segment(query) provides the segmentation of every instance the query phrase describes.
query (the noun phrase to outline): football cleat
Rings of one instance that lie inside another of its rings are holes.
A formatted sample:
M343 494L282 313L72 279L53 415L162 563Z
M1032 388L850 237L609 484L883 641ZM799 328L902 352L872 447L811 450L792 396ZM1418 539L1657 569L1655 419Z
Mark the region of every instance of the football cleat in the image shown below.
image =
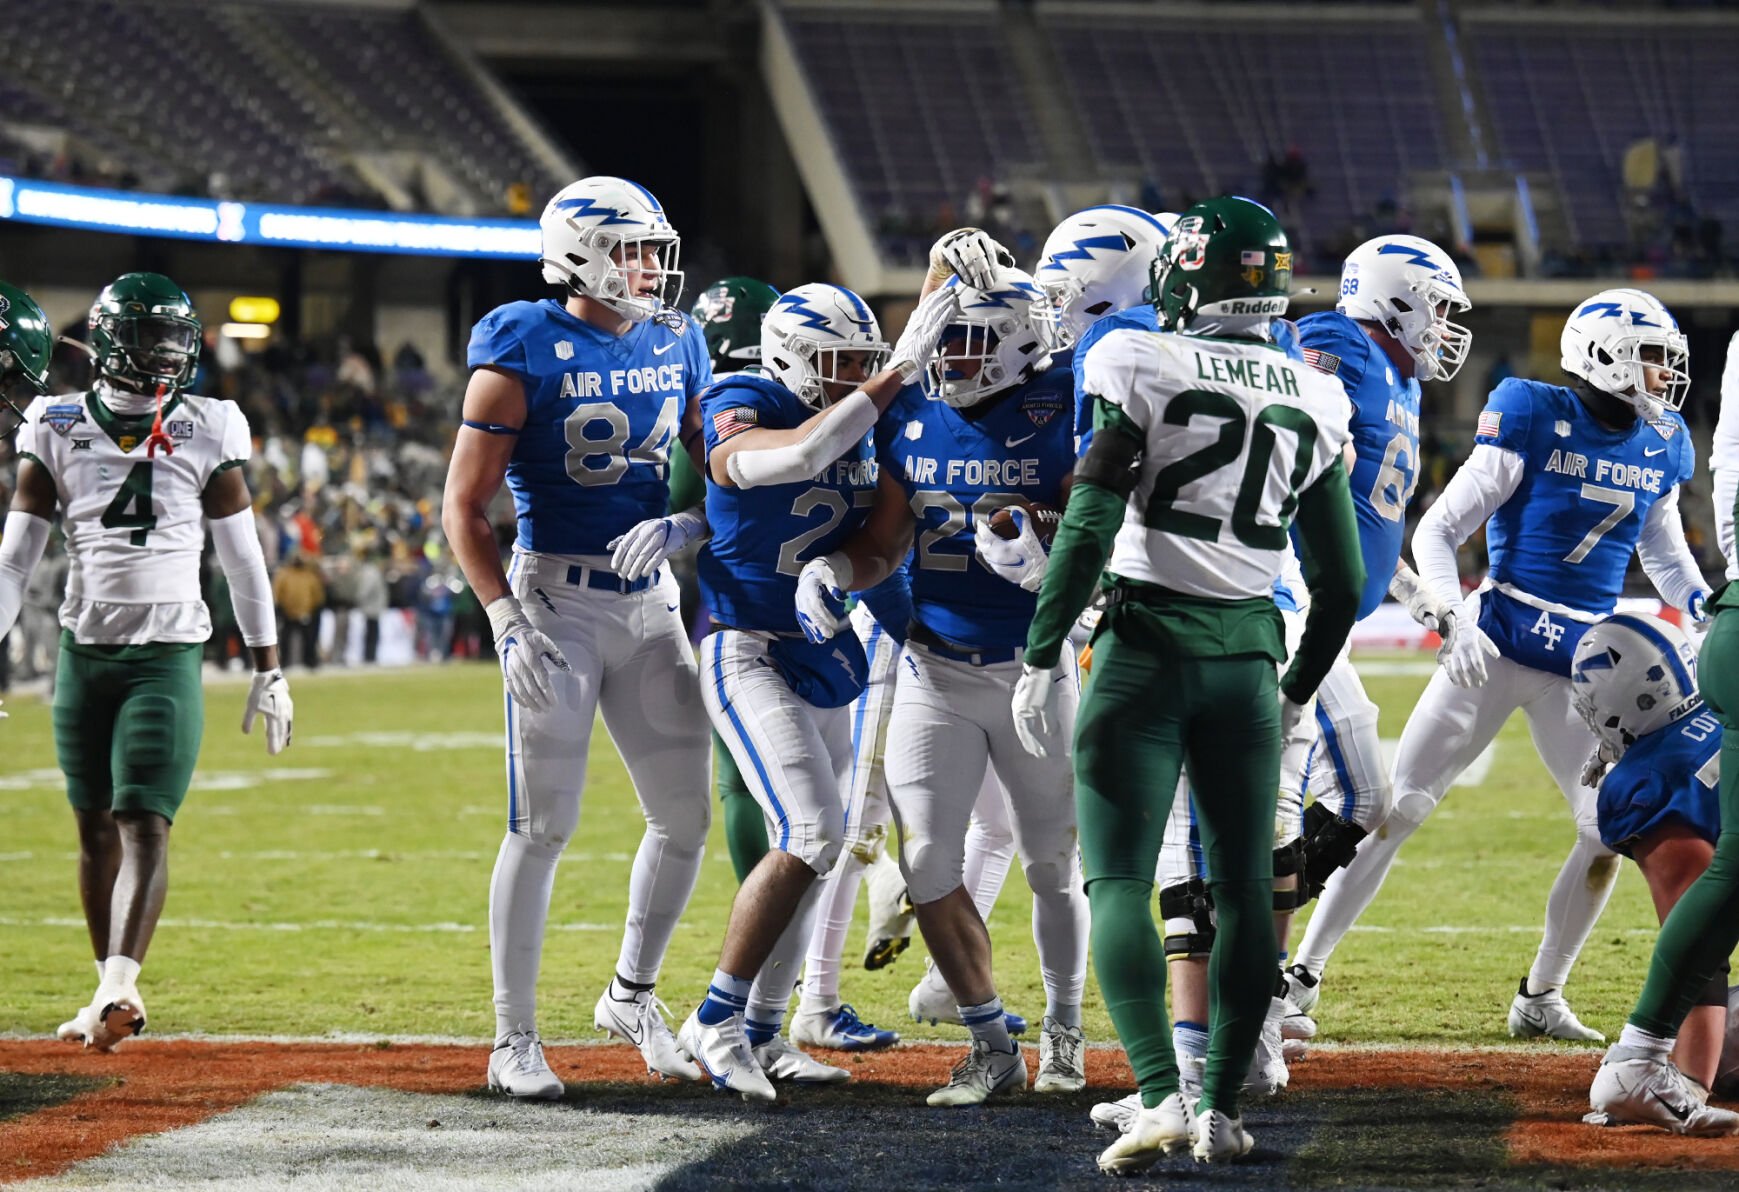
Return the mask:
M1036 1094L1080 1092L1085 1086L1084 1039L1082 1028L1067 1026L1046 1015L1042 1020L1039 1050L1039 1071L1033 1087Z
M1283 1038L1288 1040L1307 1041L1315 1038L1318 1032L1317 1024L1314 1018L1297 1007L1289 995L1286 999L1287 1011L1281 1022L1281 1033Z
M516 1031L499 1040L492 1051L488 1066L488 1088L517 1099L538 1100L558 1100L564 1095L564 1086L547 1064L538 1033L534 1031Z
M908 896L905 880L896 861L884 850L876 861L866 868L865 875L869 904L869 914L864 965L867 970L875 970L892 964L909 945L915 921L915 909Z
M136 987L128 986L109 992L100 986L92 1001L73 1018L59 1027L56 1033L59 1039L79 1042L103 1052L113 1052L122 1041L142 1032L146 1024L145 1007Z
M737 1092L746 1100L774 1101L777 1094L755 1057L748 1041L741 1015L734 1015L715 1027L699 1023L698 1010L689 1016L678 1033L678 1043L683 1052L700 1066L705 1076L717 1089Z
M1118 1100L1096 1103L1090 1111L1089 1116L1094 1125L1102 1129L1112 1130L1120 1133L1127 1132L1142 1109L1141 1094L1138 1090Z
M697 1081L703 1078L699 1068L684 1056L664 1016L668 1009L650 990L636 991L631 999L624 1001L611 995L616 982L612 981L598 1000L594 1014L594 1027L633 1045L641 1052L650 1075Z
M1101 1172L1118 1175L1133 1174L1147 1169L1162 1157L1184 1151L1192 1146L1195 1122L1192 1108L1181 1094L1173 1093L1153 1109L1139 1108L1119 1138L1100 1154L1097 1161Z
M1273 997L1271 1001L1243 1087L1246 1092L1258 1097L1274 1096L1289 1084L1289 1074L1284 1053L1284 1042L1281 1035L1281 1024L1291 1006L1285 998Z
M1287 998L1298 1012L1308 1015L1316 1006L1320 993L1320 978L1312 976L1303 965L1295 963L1282 971L1287 987Z
M911 991L908 1001L909 1016L918 1023L963 1025L957 1002L932 960L926 956L926 971L924 977ZM1023 1016L1005 1011L1005 1023L1010 1036L1017 1036L1025 1033L1029 1026Z
M58 1039L90 1046L97 1030L94 1020L94 1007L88 1005L81 1008L74 1018L60 1025L55 1033Z
M1521 982L1508 1014L1508 1031L1514 1037L1523 1038L1544 1037L1572 1041L1605 1042L1604 1034L1581 1023L1559 990L1549 989L1537 994L1529 994L1525 976Z
M1739 1134L1739 1114L1706 1105L1698 1095L1698 1088L1664 1056L1615 1044L1607 1053L1590 1088L1590 1102L1595 1112L1583 1120L1592 1121L1600 1114L1607 1120L1596 1124L1643 1123L1657 1125L1673 1133L1695 1136L1719 1136Z
M1231 1118L1218 1110L1210 1109L1201 1113L1195 1120L1194 1144L1192 1152L1197 1163L1208 1163L1236 1159L1248 1154L1253 1148L1253 1139L1244 1128L1240 1118Z
M1027 1079L1026 1063L1019 1044L1013 1044L1011 1052L993 1051L985 1040L973 1039L968 1053L953 1068L948 1085L928 1095L927 1104L934 1107L962 1107L982 1104L992 1096L1001 1093L1017 1093L1025 1091Z
M781 1035L775 1035L770 1041L752 1048L753 1057L769 1080L785 1082L826 1084L839 1083L849 1080L851 1075L848 1070L823 1063L806 1054Z
M793 1019L790 1031L792 1043L848 1051L866 1051L887 1048L899 1041L899 1033L862 1022L851 1004L843 1004L831 1010L799 1010Z

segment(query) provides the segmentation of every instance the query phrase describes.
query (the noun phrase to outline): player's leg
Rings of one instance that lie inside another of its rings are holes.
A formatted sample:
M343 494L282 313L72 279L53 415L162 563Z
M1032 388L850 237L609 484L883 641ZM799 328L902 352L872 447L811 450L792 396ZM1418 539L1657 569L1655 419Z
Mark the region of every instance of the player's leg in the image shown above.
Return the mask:
M715 781L723 817L726 842L734 872L739 884L767 852L768 842L765 814L753 797L730 751L717 732L712 731L712 753Z
M1714 847L1686 823L1677 819L1669 821L1635 844L1632 854L1646 881L1659 921L1664 925L1677 901L1707 869L1714 855ZM1725 1035L1727 996L1727 971L1722 969L1706 985L1679 1029L1671 1055L1677 1067L1707 1090L1713 1086Z
M1387 767L1382 757L1378 728L1378 711L1344 650L1319 689L1316 721L1320 735L1316 751L1336 778L1332 786L1316 791L1316 800L1304 813L1304 902L1317 896L1332 873L1350 863L1359 841L1386 821L1393 801Z
M1290 995L1301 1010L1309 1011L1315 1003L1318 981L1335 948L1376 897L1401 846L1439 804L1451 783L1493 741L1507 718L1531 689L1537 672L1500 657L1490 662L1487 684L1478 688L1456 688L1440 669L1433 674L1403 730L1396 757L1391 815L1380 829L1360 840L1354 860L1329 878L1288 971Z
M77 823L80 846L78 868L79 891L100 982L103 962L108 955L113 888L121 859L121 840L112 816L113 780L111 761L115 717L123 688L110 680L105 661L88 651L75 647L61 650L57 660L52 719L58 762L66 778L68 799Z

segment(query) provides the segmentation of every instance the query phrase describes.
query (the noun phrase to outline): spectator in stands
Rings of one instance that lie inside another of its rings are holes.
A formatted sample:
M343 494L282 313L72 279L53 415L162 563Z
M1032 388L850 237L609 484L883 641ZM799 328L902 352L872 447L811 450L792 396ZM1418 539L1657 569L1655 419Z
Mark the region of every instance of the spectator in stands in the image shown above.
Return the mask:
M326 601L325 588L307 553L299 549L290 554L288 562L278 573L273 582L273 596L283 622L279 637L284 644L285 666L299 664L311 670L319 666L318 636L320 615Z
M354 596L356 612L363 618L363 662L370 665L376 661L380 635L380 621L388 606L388 590L383 570L374 555L364 554L357 559L354 571Z

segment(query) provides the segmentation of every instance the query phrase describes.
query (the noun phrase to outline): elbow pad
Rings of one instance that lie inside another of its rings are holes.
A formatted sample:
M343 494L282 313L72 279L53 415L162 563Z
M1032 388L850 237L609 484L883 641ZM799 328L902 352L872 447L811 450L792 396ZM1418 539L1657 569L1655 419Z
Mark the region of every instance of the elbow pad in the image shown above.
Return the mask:
M726 472L740 489L803 481L815 477L825 467L842 456L875 427L879 413L872 399L863 390L856 390L828 411L801 441L778 447L761 449L745 448L733 452L726 462Z
M51 522L32 514L15 510L6 514L3 537L0 541L0 638L4 638L11 630L21 608L28 579L44 553L51 531Z
M1075 467L1074 476L1077 482L1086 481L1104 488L1125 499L1134 489L1139 477L1138 466L1143 446L1118 427L1108 426L1096 430L1085 454Z
M245 644L250 647L266 647L278 644L271 586L255 527L255 520L251 508L230 516L209 521L209 525L218 559L230 586L232 604Z

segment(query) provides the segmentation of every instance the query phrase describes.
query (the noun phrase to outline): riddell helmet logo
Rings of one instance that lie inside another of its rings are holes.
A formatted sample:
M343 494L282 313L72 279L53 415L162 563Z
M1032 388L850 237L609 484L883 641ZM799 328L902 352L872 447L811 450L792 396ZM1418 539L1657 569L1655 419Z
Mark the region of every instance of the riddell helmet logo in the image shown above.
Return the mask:
M1242 299L1228 301L1219 305L1218 309L1223 313L1233 315L1275 315L1284 313L1288 304L1287 299L1282 296L1252 300Z

